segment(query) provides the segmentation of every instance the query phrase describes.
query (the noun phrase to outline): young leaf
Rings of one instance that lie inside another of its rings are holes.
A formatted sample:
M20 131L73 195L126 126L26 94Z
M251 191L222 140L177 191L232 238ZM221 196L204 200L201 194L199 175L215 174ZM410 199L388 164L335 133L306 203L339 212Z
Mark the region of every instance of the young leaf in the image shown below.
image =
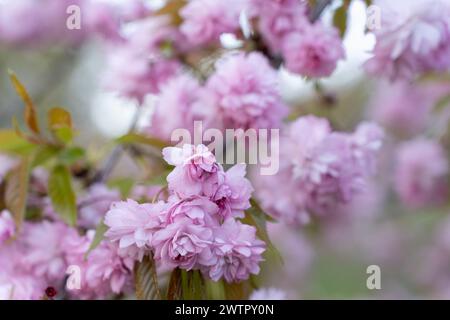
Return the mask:
M217 300L226 300L225 287L223 280L215 281L214 281L210 279L205 279L205 284L206 288L207 296L208 299Z
M35 133L39 135L40 131L38 123L36 110L34 105L28 93L24 86L19 80L13 71L8 70L9 76L12 83L17 93L21 98L25 104L24 118L27 125L30 130Z
M134 273L135 284L136 290L136 298L139 300L160 300L161 296L159 288L157 279L156 266L152 255L146 255L141 262L137 262L135 266Z
M59 149L53 146L47 145L44 145L40 146L36 149L35 156L33 160L32 167L34 167L42 165L48 161L52 158L58 153Z
M70 113L64 109L59 107L55 107L51 109L50 109L48 113L48 117L49 125L51 128L64 126L68 127L72 127L72 121Z
M85 151L83 148L77 147L70 147L62 150L59 155L59 159L65 164L69 166L73 164L78 160L82 159L85 155Z
M172 272L170 277L169 284L167 292L167 299L170 300L180 300L182 296L182 290L181 275L181 271L179 268L175 268Z
M9 173L6 180L5 191L5 204L6 208L10 211L14 218L16 224L18 228L20 227L24 218L27 198L29 180L30 160L28 157L23 157L20 161L18 165Z
M77 216L76 197L73 189L70 172L69 172L68 168L62 165L56 165L53 169L50 174L48 185L49 193L53 206L55 210L61 217L64 221L70 225L74 226L76 224Z
M19 154L27 154L36 147L31 143L21 137L13 130L0 130L0 152L7 152Z
M182 286L182 296L184 300L198 300L205 299L206 290L205 289L203 278L201 274L198 270L190 270L192 271L181 270Z
M103 220L102 220L97 227L96 230L94 237L89 247L87 252L85 253L85 257L84 257L86 260L91 251L95 249L101 242L104 239L104 235L108 228L107 225L104 224Z
M72 119L70 113L62 108L56 107L49 110L48 115L48 120L49 128L55 138L60 141L64 143L68 143L72 141L73 137Z

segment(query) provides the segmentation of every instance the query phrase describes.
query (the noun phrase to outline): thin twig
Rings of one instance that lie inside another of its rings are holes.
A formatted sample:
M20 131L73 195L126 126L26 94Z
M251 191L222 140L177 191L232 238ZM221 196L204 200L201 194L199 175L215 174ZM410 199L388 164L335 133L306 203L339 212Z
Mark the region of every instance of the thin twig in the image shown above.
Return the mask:
M331 4L332 0L320 0L322 1L318 1L317 5L311 10L309 18L312 23L316 22L319 18L320 16L327 6Z
M106 181L118 162L125 148L123 145L117 145L112 151L105 163L104 167L96 174L92 181L93 183ZM140 112L142 108L138 107L135 113L128 133L132 132L136 129L137 123L140 117Z

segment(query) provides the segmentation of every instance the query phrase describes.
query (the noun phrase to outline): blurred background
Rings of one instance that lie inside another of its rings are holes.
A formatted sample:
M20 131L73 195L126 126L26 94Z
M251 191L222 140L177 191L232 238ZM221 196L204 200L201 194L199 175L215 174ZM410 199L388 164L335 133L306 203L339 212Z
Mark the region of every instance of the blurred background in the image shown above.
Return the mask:
M450 223L448 199L438 206L422 208L410 208L403 206L393 188L394 156L399 144L428 130L440 130L437 125L429 126L430 108L441 101L442 94L435 93L447 92L448 85L422 84L409 88L367 76L361 66L369 57L375 42L374 36L366 31L366 5L364 1L354 0L348 10L348 26L344 41L347 60L340 62L334 74L318 84L291 74L281 68L280 77L282 95L291 108L291 118L311 113L328 118L337 130L351 131L361 120L374 120L384 126L388 132L378 174L371 183L369 190L349 205L335 210L341 212L341 219L332 220L319 226L296 229L280 224L270 224L269 230L275 244L283 256L284 263L280 264L269 259L263 269L268 286L286 290L290 298L402 298L450 298ZM106 141L127 133L139 103L105 89L104 80L107 56L115 55L101 37L94 34L73 36L68 29L55 38L50 32L58 22L46 31L49 41L30 41L38 37L32 30L49 21L39 20L40 14L21 15L18 8L16 16L0 8L0 128L10 128L13 115L19 119L23 106L9 82L7 69L13 70L27 88L38 108L40 116L45 116L45 110L55 106L61 106L71 111L78 133L77 142L88 146L93 158L100 158L111 150ZM17 24L18 20L30 28L20 41L11 41L1 31L7 25ZM375 264L381 268L381 290L370 290L366 287L367 267ZM150 97L143 102L140 123L145 124L150 116L154 99ZM131 162L124 158L118 172L130 170ZM126 6L128 0L104 0L118 6ZM158 8L163 1L146 1L148 8ZM331 19L332 5L323 15L324 20ZM14 0L0 0L0 7L7 5ZM396 111L397 104L405 104L406 108ZM123 79L112 79L119 82Z

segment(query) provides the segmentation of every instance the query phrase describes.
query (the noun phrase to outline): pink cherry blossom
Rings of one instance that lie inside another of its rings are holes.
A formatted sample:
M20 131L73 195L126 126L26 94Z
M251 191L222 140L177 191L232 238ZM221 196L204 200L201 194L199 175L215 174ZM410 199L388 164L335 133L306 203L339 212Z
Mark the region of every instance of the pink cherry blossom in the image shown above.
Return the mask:
M183 217L175 221L159 231L155 233L152 241L155 251L155 259L165 265L182 268L188 270L197 269L201 266L209 266L215 264L215 257L212 253L213 230L209 226L196 224L189 217Z
M449 166L445 151L441 145L434 141L420 138L405 143L398 148L395 176L395 188L400 198L405 205L414 208L438 204L447 198L448 185L447 180L448 178Z
M203 93L199 81L189 74L182 74L169 80L165 84L161 86L161 92L158 97L155 110L151 120L151 125L144 131L170 142L172 133L177 129L188 129L193 135L194 127L194 121L202 121L203 128L213 127L217 127L218 125L214 108L205 108L202 102ZM167 117L167 113L172 116Z
M286 300L287 296L286 292L280 289L272 288L264 288L253 291L250 297L249 296L249 300Z
M65 259L65 251L64 238L77 235L77 231L60 222L55 222L43 221L38 223L27 223L24 227L23 234L19 239L25 249L22 258L22 262L35 276L45 278L50 283L59 283L65 277L65 273L67 266Z
M167 225L173 223L179 220L183 220L186 218L190 219L191 223L199 225L203 225L211 227L218 225L219 215L219 207L207 197L195 196L179 199L176 196L169 198L169 201L167 211L165 215Z
M276 217L289 223L302 224L309 222L311 214L323 216L335 211L335 205L349 203L356 194L364 191L367 178L375 173L377 155L382 145L383 131L376 125L369 123L364 123L359 126L354 133L333 132L327 120L318 118L314 116L304 116L293 122L285 131L280 142L280 168L278 174L269 177L259 176L254 176L256 192L264 208Z
M293 32L287 35L283 38L282 51L286 67L291 72L296 73L304 76L313 78L330 76L336 68L338 61L345 58L345 52L337 30L329 27L328 28L319 22L308 26L300 32Z
M164 212L166 205L164 202L141 204L129 199L130 200L113 203L106 214L104 222L109 228L105 234L108 239L113 242L117 242L120 251L138 260L142 260L143 256L150 250L150 246L154 232L164 226L165 219Z
M210 152L206 146L202 145L195 146L185 144L182 148L170 147L163 149L163 155L165 160L170 164L175 166L174 170L168 175L167 179L170 191L182 196L199 195L212 196L224 179L224 173L222 167L217 163L214 155Z
M305 28L305 25L309 23L307 15L307 7L304 2L293 0L277 0L273 1L261 0L250 0L250 16L258 18L258 29L261 35L270 48L273 53L280 53L282 47L282 43L285 36L293 32L299 32Z
M219 107L219 115L222 117L225 128L241 128L245 129L252 128L256 129L265 128L278 128L281 124L282 119L287 115L287 108L283 102L278 90L278 81L277 72L270 66L266 57L259 53L253 52L248 54L240 53L228 56L216 63L216 71L207 81L206 88L212 94L214 103Z
M112 203L120 200L120 194L118 190L109 189L108 187L102 184L94 184L88 189L86 194L79 198L78 203L79 210L78 219L79 226L89 229L95 228L101 221L105 215L109 208Z
M104 86L109 90L116 92L125 97L136 99L139 103L143 102L147 94L158 93L164 83L181 70L181 65L179 61L168 56L163 52L162 48L165 43L174 43L179 36L177 32L170 24L170 20L166 17L153 17L138 22L138 26L127 37L124 43L113 43L109 49L110 53L107 58L107 64L104 76Z
M233 32L239 28L239 15L246 1L236 0L223 1L219 0L190 0L185 7L181 9L180 14L183 19L183 22L180 27L181 31L186 37L188 41L194 45L206 44L210 42L218 41L221 34Z
M221 226L214 231L214 254L218 259L212 266L202 269L212 280L216 281L223 277L228 282L237 282L248 279L251 274L258 274L260 270L259 263L263 260L262 255L266 248L265 243L256 237L256 228L252 226L246 225L234 219L227 219Z
M253 191L253 188L249 180L245 178L246 172L246 164L236 164L225 172L225 176L224 180L212 197L212 200L219 206L219 215L224 218L234 217L238 217L242 218L244 215L244 211L250 208L250 198Z
M118 248L115 244L104 241L86 256L86 254L94 237L95 231L90 229L85 236L74 235L65 239L64 244L66 251L66 259L68 264L79 266L81 271L81 285L80 289L75 288L67 290L71 295L81 299L104 299L114 294L118 294L129 289L131 278L131 273L133 269L134 260L128 257L122 257L119 253Z
M449 53L450 49L450 25L448 18L450 11L450 4L445 0L435 0L431 2L424 0L400 1L395 2L382 0L376 2L383 12L382 17L381 29L375 31L376 43L374 50L374 55L366 64L366 70L376 75L384 75L392 80L399 79L405 79L410 80L423 73L431 71L442 72L448 71L450 67Z

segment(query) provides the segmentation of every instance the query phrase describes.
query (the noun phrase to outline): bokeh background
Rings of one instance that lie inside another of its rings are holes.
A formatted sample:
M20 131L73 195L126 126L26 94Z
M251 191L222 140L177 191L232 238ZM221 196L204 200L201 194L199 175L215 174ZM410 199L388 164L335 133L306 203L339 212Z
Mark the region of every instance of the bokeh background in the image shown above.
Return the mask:
M291 117L312 113L328 118L337 130L352 130L359 121L368 119L376 121L386 128L387 133L377 176L371 181L369 190L346 207L336 208L341 213L339 219L332 219L321 225L296 228L274 223L269 226L270 234L285 260L282 265L268 259L263 270L268 286L284 289L291 298L450 298L450 220L448 202L435 206L417 209L403 206L394 189L395 154L400 143L431 130L445 130L446 123L442 114L434 114L429 110L438 103L445 104L441 98L448 93L448 83L423 82L409 87L368 76L361 65L370 57L375 41L374 36L365 29L366 17L366 4L362 1L354 0L348 10L348 27L344 41L347 56L331 77L320 82L321 91L311 82L282 70L279 75L283 97L291 109ZM135 101L121 97L105 88L103 82L106 56L113 55L100 37L90 36L78 41L68 40L73 36L66 29L59 40L33 44L36 35L30 34L26 40L15 43L0 37L0 128L10 128L13 115L20 119L22 104L9 82L7 69L13 70L25 85L38 107L41 117L45 116L45 110L55 106L62 106L71 111L78 133L77 142L87 145L92 159L102 159L113 147L108 141L127 132L138 105ZM378 265L381 269L381 290L369 290L366 285L368 265ZM2 10L0 14L0 24L22 23L39 27L44 21L35 21L39 15L16 17L21 22L8 20L9 12ZM140 124L145 124L151 115L154 99L150 97L143 103ZM139 176L130 160L123 156L116 174L130 171ZM324 12L323 20L331 19L333 5ZM145 3L154 9L160 6L162 1L149 1ZM127 0L108 0L118 6L127 5ZM390 112L400 104L404 105L395 117ZM13 0L0 0L0 9L4 5ZM444 120L443 129L439 127L439 119ZM445 131L441 138L445 145Z

